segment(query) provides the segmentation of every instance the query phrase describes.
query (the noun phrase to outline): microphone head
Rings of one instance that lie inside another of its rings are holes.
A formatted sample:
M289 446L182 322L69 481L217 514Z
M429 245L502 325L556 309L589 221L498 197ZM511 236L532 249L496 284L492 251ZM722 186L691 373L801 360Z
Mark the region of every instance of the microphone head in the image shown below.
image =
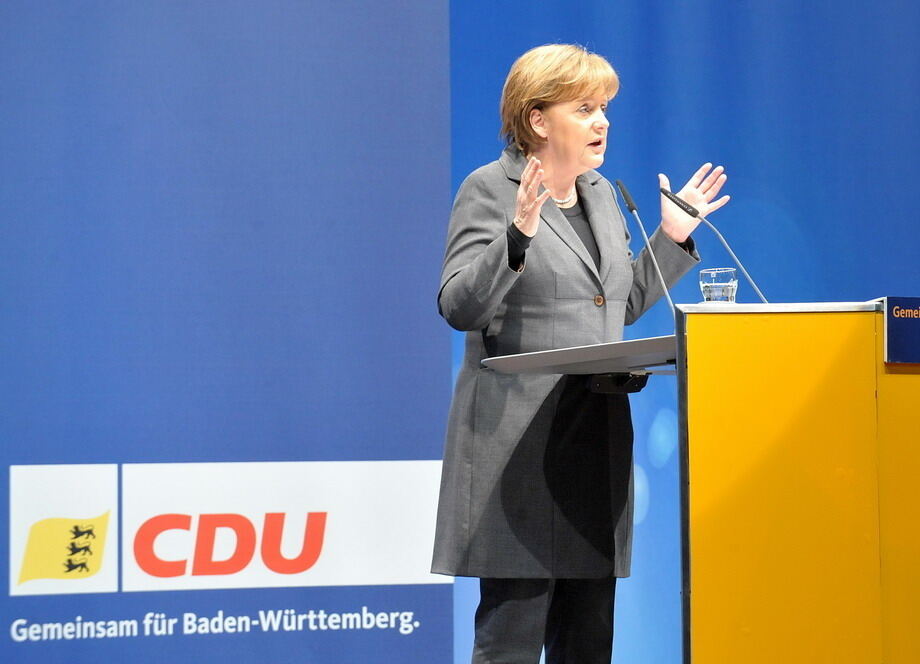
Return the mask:
M678 197L666 188L663 187L659 189L663 195L689 215L693 217L699 217L700 215L699 211L691 205Z
M629 211L629 212L633 213L637 211L637 208L631 196L625 186L621 180L616 180L615 182L616 186L619 190Z

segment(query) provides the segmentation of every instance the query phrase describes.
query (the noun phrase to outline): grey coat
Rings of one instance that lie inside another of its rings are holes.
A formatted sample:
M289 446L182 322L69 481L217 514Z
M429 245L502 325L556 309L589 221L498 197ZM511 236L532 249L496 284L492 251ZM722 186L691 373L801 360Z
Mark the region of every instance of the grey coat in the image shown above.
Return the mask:
M543 206L540 227L527 250L523 271L509 269L506 230L514 217L516 194L526 160L519 150L508 147L498 160L476 170L463 182L453 206L438 298L439 310L452 327L467 332L463 364L458 375L448 421L432 572L463 576L525 578L629 576L632 527L631 432L627 405L610 402L611 428L629 430L621 445L629 448L610 455L611 467L629 465L610 476L610 505L600 512L585 505L586 513L605 514L607 529L614 541L608 545L594 541L583 526L571 525L579 508L548 479L548 467L567 457L553 446L554 418L565 381L562 376L507 375L480 366L485 357L621 340L624 324L631 324L663 294L645 249L632 261L628 232L610 183L594 170L579 176L576 185L601 255L599 270L561 211L551 203ZM659 231L650 238L666 281L671 285L700 261L696 253L689 254ZM573 561L570 551L583 551Z

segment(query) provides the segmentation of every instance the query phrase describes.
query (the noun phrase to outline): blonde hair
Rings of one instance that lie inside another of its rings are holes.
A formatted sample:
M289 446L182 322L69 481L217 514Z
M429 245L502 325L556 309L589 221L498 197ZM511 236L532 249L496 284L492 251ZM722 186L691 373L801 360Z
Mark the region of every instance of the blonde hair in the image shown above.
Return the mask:
M512 66L503 88L500 109L502 124L501 135L510 144L514 144L525 153L532 151L543 140L533 130L530 120L531 111L553 103L576 100L601 92L609 99L615 96L619 88L619 78L609 62L601 56L590 52L582 46L570 44L548 44L531 49L518 58Z

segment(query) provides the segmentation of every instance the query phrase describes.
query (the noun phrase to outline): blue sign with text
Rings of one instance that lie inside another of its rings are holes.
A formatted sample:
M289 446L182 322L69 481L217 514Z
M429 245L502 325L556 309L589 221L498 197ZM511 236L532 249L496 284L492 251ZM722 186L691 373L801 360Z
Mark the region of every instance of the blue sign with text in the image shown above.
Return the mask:
M885 337L885 363L901 363L920 364L920 297L885 297L886 314Z

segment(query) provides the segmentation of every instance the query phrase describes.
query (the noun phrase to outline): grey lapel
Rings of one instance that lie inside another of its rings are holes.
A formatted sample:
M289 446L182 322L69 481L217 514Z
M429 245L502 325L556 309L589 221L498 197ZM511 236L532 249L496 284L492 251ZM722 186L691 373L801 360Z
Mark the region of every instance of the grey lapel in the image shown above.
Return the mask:
M615 210L611 208L607 194L608 187L597 172L592 170L579 177L576 182L579 196L583 205L600 253L599 275L603 284L610 271L612 262L610 252L615 245L613 238L613 228L622 227Z
M541 211L541 218L581 260L600 286L610 269L609 249L611 238L610 224L612 220L602 198L604 192L598 191L597 186L601 179L600 174L592 170L578 177L576 181L576 188L584 206L600 253L600 271L595 264L579 237L558 207L551 204L544 205ZM519 183L521 174L527 162L523 154L516 147L510 146L502 153L499 161L509 179Z

